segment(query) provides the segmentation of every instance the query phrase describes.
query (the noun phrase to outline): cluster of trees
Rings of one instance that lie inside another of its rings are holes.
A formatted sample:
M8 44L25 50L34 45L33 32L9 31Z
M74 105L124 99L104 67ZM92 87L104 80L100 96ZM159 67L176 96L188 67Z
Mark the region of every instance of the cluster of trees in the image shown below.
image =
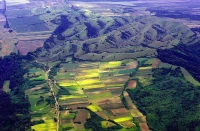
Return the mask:
M112 120L107 120L110 122L116 125L111 127L105 128L103 128L101 123L102 121L106 121L106 120L96 114L96 113L89 110L90 112L90 117L85 124L85 128L88 129L92 129L92 131L114 131L122 129L122 131L124 127L123 127L114 121ZM137 125L135 126L134 127L125 129L127 131L141 131L138 124L134 119L133 122L134 123Z
M1 131L22 131L29 130L30 128L30 116L29 111L30 105L28 100L24 93L24 90L28 87L25 83L24 74L28 71L25 67L24 65L25 63L23 57L18 55L12 54L11 55L3 58L0 58L0 86L1 88L5 80L10 80L10 88L11 90L9 94L6 93L1 90L0 91L0 127Z
M104 121L104 119L100 117L95 113L91 111L90 112L91 118L87 120L86 125L85 123L85 128L88 129L92 129L94 131L114 131L118 129L119 129L123 128L118 124L116 122L117 125L116 126L105 129L106 128L102 128L101 121Z
M46 82L45 80L39 81L35 81L29 80L23 77L27 72L28 74L28 69L33 67L40 68L47 71L47 67L41 64L32 61L33 59L32 57L26 56L22 56L14 54L9 55L11 56L7 56L3 58L0 58L0 87L3 87L4 81L9 80L10 80L10 87L9 87L11 90L8 94L0 90L0 130L3 131L26 131L30 130L31 126L33 123L30 122L31 117L30 114L30 104L26 95L25 94L25 90L40 84L42 84ZM54 99L53 98L50 98L46 99L47 103L52 105ZM41 97L41 101L38 101L38 105L43 99ZM47 88L43 87L43 88L48 89L50 88ZM46 92L46 90L43 91Z
M98 36L98 29L97 29L90 24L89 22L86 22L84 23L87 28L86 31L87 29L87 36L90 38L94 38Z
M56 77L58 70L59 72L60 63L57 64L53 67L51 69L49 73L49 77L48 75L49 79L53 79L54 77L55 75Z
M153 9L149 8L151 9L147 9L151 12L155 12L156 14L156 16L163 17L178 18L188 18L192 20L200 20L200 15L197 15L185 13L181 10L171 11L166 10L162 9L157 9L151 8Z
M143 87L139 84L137 88L133 90L128 90L129 94L139 108L147 117L147 121L151 129L155 131L196 131L200 130L200 121L199 119L200 115L198 106L200 103L199 99L200 97L200 87L196 87L192 84L185 80L183 75L181 72L180 68L174 69L176 70L161 68L163 69L157 69L153 70L153 76L154 78L151 85Z

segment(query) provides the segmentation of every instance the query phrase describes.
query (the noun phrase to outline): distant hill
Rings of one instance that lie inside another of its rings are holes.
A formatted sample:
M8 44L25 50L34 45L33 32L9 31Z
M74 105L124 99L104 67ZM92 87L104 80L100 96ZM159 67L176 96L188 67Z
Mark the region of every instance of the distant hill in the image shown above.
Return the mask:
M173 47L181 43L184 44L192 44L197 42L198 40L195 34L186 26L182 24L177 22L173 22L166 19L160 19L156 17L151 16L123 17L119 16L115 17L105 17L94 14L87 10L83 10L73 9L77 11L70 12L70 14L66 16L64 15L56 18L53 22L59 25L50 38L45 42L44 47L39 49L35 52L30 54L34 55L40 61L55 61L60 59L64 59L68 56L73 56L74 59L78 60L97 61L101 61L120 60L128 58L149 57L157 57L157 49L168 49Z
M120 2L120 1L124 2L124 0L69 0L67 1L78 1L91 2L95 2L102 1L100 2L104 1L109 2L109 1L114 2ZM126 1L139 1L137 0L125 0Z

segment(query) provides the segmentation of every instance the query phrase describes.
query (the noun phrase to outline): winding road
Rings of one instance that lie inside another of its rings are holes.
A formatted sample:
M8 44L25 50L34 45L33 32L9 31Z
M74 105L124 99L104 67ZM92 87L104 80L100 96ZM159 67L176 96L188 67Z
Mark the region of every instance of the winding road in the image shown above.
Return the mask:
M51 70L52 69L48 67L48 69L45 73L45 78L50 88L51 93L54 98L55 102L56 115L58 116L56 116L57 122L57 129L55 130L59 131L60 116L59 105L57 98L55 94L54 87L52 83L53 83L51 79L48 78L49 74L49 73Z

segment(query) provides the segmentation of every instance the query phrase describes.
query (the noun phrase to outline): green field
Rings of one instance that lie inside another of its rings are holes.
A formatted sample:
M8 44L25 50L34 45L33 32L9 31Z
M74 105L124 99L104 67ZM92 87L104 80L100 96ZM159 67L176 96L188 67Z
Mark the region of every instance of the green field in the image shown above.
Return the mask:
M121 108L123 105L119 97L117 99L115 91L111 91L118 87L123 88L125 84L129 78L129 74L137 71L135 64L135 60L127 60L119 61L101 62L94 62L90 64L85 62L86 63L75 63L73 66L73 63L67 64L62 64L59 68L57 73L54 77L56 83L56 91L58 99L61 104L68 104L68 105L73 104L78 105L87 101L91 104L85 107L93 112L97 112L106 111L105 109L112 108ZM122 129L127 126L133 127L134 123L130 121L134 120L131 115L131 110L128 116L119 116L115 117L111 112L111 114L107 114L110 119L113 119L113 121L120 124ZM68 119L73 120L76 114L63 112L61 115L61 120L65 122L60 126L62 127L67 126L65 121ZM106 103L107 99L111 99L112 104L108 105L102 105L98 103L101 102ZM107 127L112 127L117 125L111 122ZM105 123L107 121L102 122L102 128L106 128ZM123 90L119 91L119 96ZM146 68L142 70L150 70ZM65 108L69 108L67 105ZM129 124L125 124L126 121ZM103 108L100 107L103 106ZM68 127L71 128L71 126Z
M3 87L3 91L6 91L4 92L9 93L10 91L10 87L9 89L10 85L10 81L8 79L6 82L5 80Z
M45 75L44 71L39 68L32 68L34 69L29 69L29 73L27 75L28 78L30 78L30 80L36 81L40 81L45 80Z
M190 82L196 86L200 86L200 82L199 82L196 80L194 78L186 69L182 68L181 69L181 70L186 80Z

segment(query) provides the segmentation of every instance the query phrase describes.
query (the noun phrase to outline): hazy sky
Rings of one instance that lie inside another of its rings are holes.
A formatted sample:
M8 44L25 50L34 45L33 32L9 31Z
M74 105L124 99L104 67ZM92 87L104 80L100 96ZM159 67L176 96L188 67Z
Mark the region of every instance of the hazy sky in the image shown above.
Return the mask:
M8 5L12 5L24 3L29 3L29 0L6 0L6 2Z

